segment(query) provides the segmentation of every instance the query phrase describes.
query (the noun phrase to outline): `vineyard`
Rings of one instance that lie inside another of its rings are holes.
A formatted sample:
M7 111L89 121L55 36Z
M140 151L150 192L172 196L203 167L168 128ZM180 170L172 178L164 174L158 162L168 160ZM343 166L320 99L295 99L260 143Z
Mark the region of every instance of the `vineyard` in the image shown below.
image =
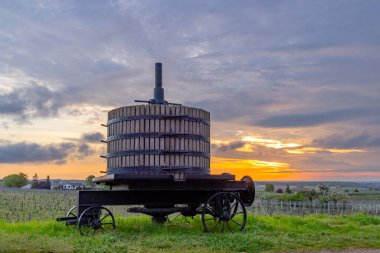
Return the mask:
M266 200L258 198L250 209L246 229L243 233L204 234L200 218L188 219L179 218L174 222L169 222L161 225L152 223L149 217L142 215L130 215L127 211L125 206L110 207L115 215L117 226L115 231L86 238L79 235L78 231L54 220L58 217L64 216L68 209L76 204L77 191L49 190L29 190L7 189L1 188L0 193L0 252L179 252L277 252L302 250L339 249L380 249L380 217L370 214L379 214L379 201L365 201L340 204L310 202L285 202L274 200ZM326 214L344 214L334 216Z
M77 191L51 190L25 190L0 188L0 220L4 220L8 222L31 221L54 220L58 217L64 216L69 209L76 204L77 195ZM374 215L380 215L380 201L360 200L353 200L347 203L336 203L302 202L289 201L267 200L258 198L249 209L249 212L258 215L294 215L321 214L340 214L363 213ZM119 217L123 217L131 215L127 210L127 206L113 206L109 207L114 214Z

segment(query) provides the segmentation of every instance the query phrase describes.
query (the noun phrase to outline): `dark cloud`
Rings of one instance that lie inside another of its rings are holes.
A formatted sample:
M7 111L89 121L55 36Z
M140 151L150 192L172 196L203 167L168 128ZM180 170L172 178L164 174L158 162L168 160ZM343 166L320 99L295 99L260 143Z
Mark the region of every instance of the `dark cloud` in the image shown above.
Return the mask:
M89 133L85 133L81 136L81 140L85 142L92 143L98 143L105 138L103 134L99 132L93 132Z
M378 116L379 109L369 108L359 108L355 109L351 109L333 110L325 112L298 113L292 114L284 114L273 116L268 117L263 119L251 122L258 126L265 127L279 128L296 127L308 127L313 126L344 121L366 118L374 116Z
M275 128L318 126L318 135L333 127L341 129L364 129L372 134L378 131L380 123L380 108L379 69L380 63L379 2L373 1L361 2L354 0L328 2L324 1L239 1L239 5L232 1L209 0L179 1L96 1L91 4L81 1L69 0L39 3L7 1L1 3L0 14L0 76L5 78L0 85L0 114L8 123L10 118L24 122L59 116L60 112L65 110L72 120L92 116L85 121L90 125L102 120L103 114L90 113L82 108L106 108L132 104L134 99L151 99L154 80L154 61L161 61L164 65L164 87L167 100L207 109L211 112L212 120L241 127L262 134L263 129L255 126ZM239 152L231 147L214 151L230 157L245 157L249 159L271 159L287 161L289 154L277 150L251 145L255 152ZM94 143L99 139L94 135L67 141L78 146L87 143ZM364 145L375 146L376 140L369 136ZM223 130L214 130L215 136L225 137ZM338 146L352 146L356 140L351 140ZM316 140L327 146L334 146L327 140ZM299 139L310 139L309 135L300 133ZM62 164L68 157L55 161ZM288 131L284 129L271 129L275 131ZM86 154L86 146L81 149Z
M46 87L39 85L35 83L31 83L24 87L20 88L16 88L9 92L0 94L0 114L10 115L20 122L27 120L33 117L48 117L57 115L59 109L64 106L64 102L62 101L61 96L57 93L51 90Z
M23 142L19 143L15 143L0 146L0 163L14 163L35 162L39 162L54 161L65 160L76 147L76 145L72 143L66 143L46 145L41 145L34 143L30 143Z
M65 143L42 145L35 143L22 142L18 143L0 142L0 163L23 163L30 162L28 163L41 162L54 162L57 164L62 164L66 162L70 157L73 153L78 153L80 160L96 152L87 145L87 144Z
M87 156L91 155L95 153L95 150L91 148L88 144L81 144L78 146L79 158L81 159L85 158Z
M234 150L235 150L244 146L245 144L245 142L241 141L235 141L227 144L223 144L218 146L217 145L213 145L213 149L214 147L217 151L224 152Z
M346 149L361 148L380 147L380 137L375 137L370 135L366 133L361 133L363 134L355 135L348 135L336 134L327 136L323 138L320 138L313 140L312 145L320 147L329 148L339 148Z

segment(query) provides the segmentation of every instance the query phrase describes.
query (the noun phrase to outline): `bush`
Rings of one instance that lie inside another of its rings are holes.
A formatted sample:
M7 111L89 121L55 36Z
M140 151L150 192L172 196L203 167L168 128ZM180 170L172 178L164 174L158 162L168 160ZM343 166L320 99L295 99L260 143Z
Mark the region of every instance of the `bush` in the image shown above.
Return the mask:
M20 174L12 174L7 176L3 178L3 185L6 187L13 187L20 188L28 184L28 182L27 175L23 173L18 173Z
M274 185L272 184L266 184L265 187L265 191L268 192L274 192Z
M299 201L301 202L309 200L301 193L297 193L295 194L287 194L278 198L278 200L283 201Z

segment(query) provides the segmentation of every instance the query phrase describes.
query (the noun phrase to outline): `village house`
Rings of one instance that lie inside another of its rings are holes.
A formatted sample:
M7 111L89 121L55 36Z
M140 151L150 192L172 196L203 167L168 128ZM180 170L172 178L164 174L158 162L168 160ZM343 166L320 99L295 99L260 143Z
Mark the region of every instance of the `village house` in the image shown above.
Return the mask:
M66 190L83 190L84 186L82 183L66 183L64 184L63 184L62 188Z

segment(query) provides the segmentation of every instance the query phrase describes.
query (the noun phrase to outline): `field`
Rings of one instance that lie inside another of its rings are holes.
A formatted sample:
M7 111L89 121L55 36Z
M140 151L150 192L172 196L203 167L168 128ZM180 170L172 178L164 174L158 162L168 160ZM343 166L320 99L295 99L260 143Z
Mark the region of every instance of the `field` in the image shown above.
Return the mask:
M105 252L268 252L329 249L380 248L380 217L376 217L362 214L333 216L321 215L310 215L305 217L285 216L249 216L248 224L244 232L232 234L203 234L200 220L196 218L188 223L184 221L174 224L159 225L151 223L150 219L146 217L139 217L117 218L118 227L114 232L85 238L78 235L77 231L67 227L63 224L51 221L8 223L0 220L0 251L5 252Z
M328 206L329 209L311 205L308 209L299 203L292 204L273 202L268 204L260 199L255 202L263 207L254 206L248 210L249 214L247 225L244 232L232 234L207 234L202 231L202 224L199 217L185 220L180 218L174 223L160 225L152 223L149 217L140 215L132 216L126 212L126 207L111 207L117 218L117 227L115 231L86 238L79 235L77 229L68 228L62 223L55 222L55 218L64 216L66 212L76 201L76 191L25 190L0 189L0 252L174 252L287 252L327 249L380 249L380 216L361 213L353 213L338 215L319 214L328 210L332 210L334 206Z
M0 220L5 220L11 222L45 220L53 220L58 217L64 216L69 209L76 204L77 191L51 190L24 190L0 188ZM358 194L348 203L338 203L298 202L294 202L261 199L259 192L259 196L248 210L255 215L299 215L303 216L309 214L339 214L362 213L380 215L380 200L368 200L367 194ZM130 216L125 206L111 206L110 209L116 216L123 217Z

